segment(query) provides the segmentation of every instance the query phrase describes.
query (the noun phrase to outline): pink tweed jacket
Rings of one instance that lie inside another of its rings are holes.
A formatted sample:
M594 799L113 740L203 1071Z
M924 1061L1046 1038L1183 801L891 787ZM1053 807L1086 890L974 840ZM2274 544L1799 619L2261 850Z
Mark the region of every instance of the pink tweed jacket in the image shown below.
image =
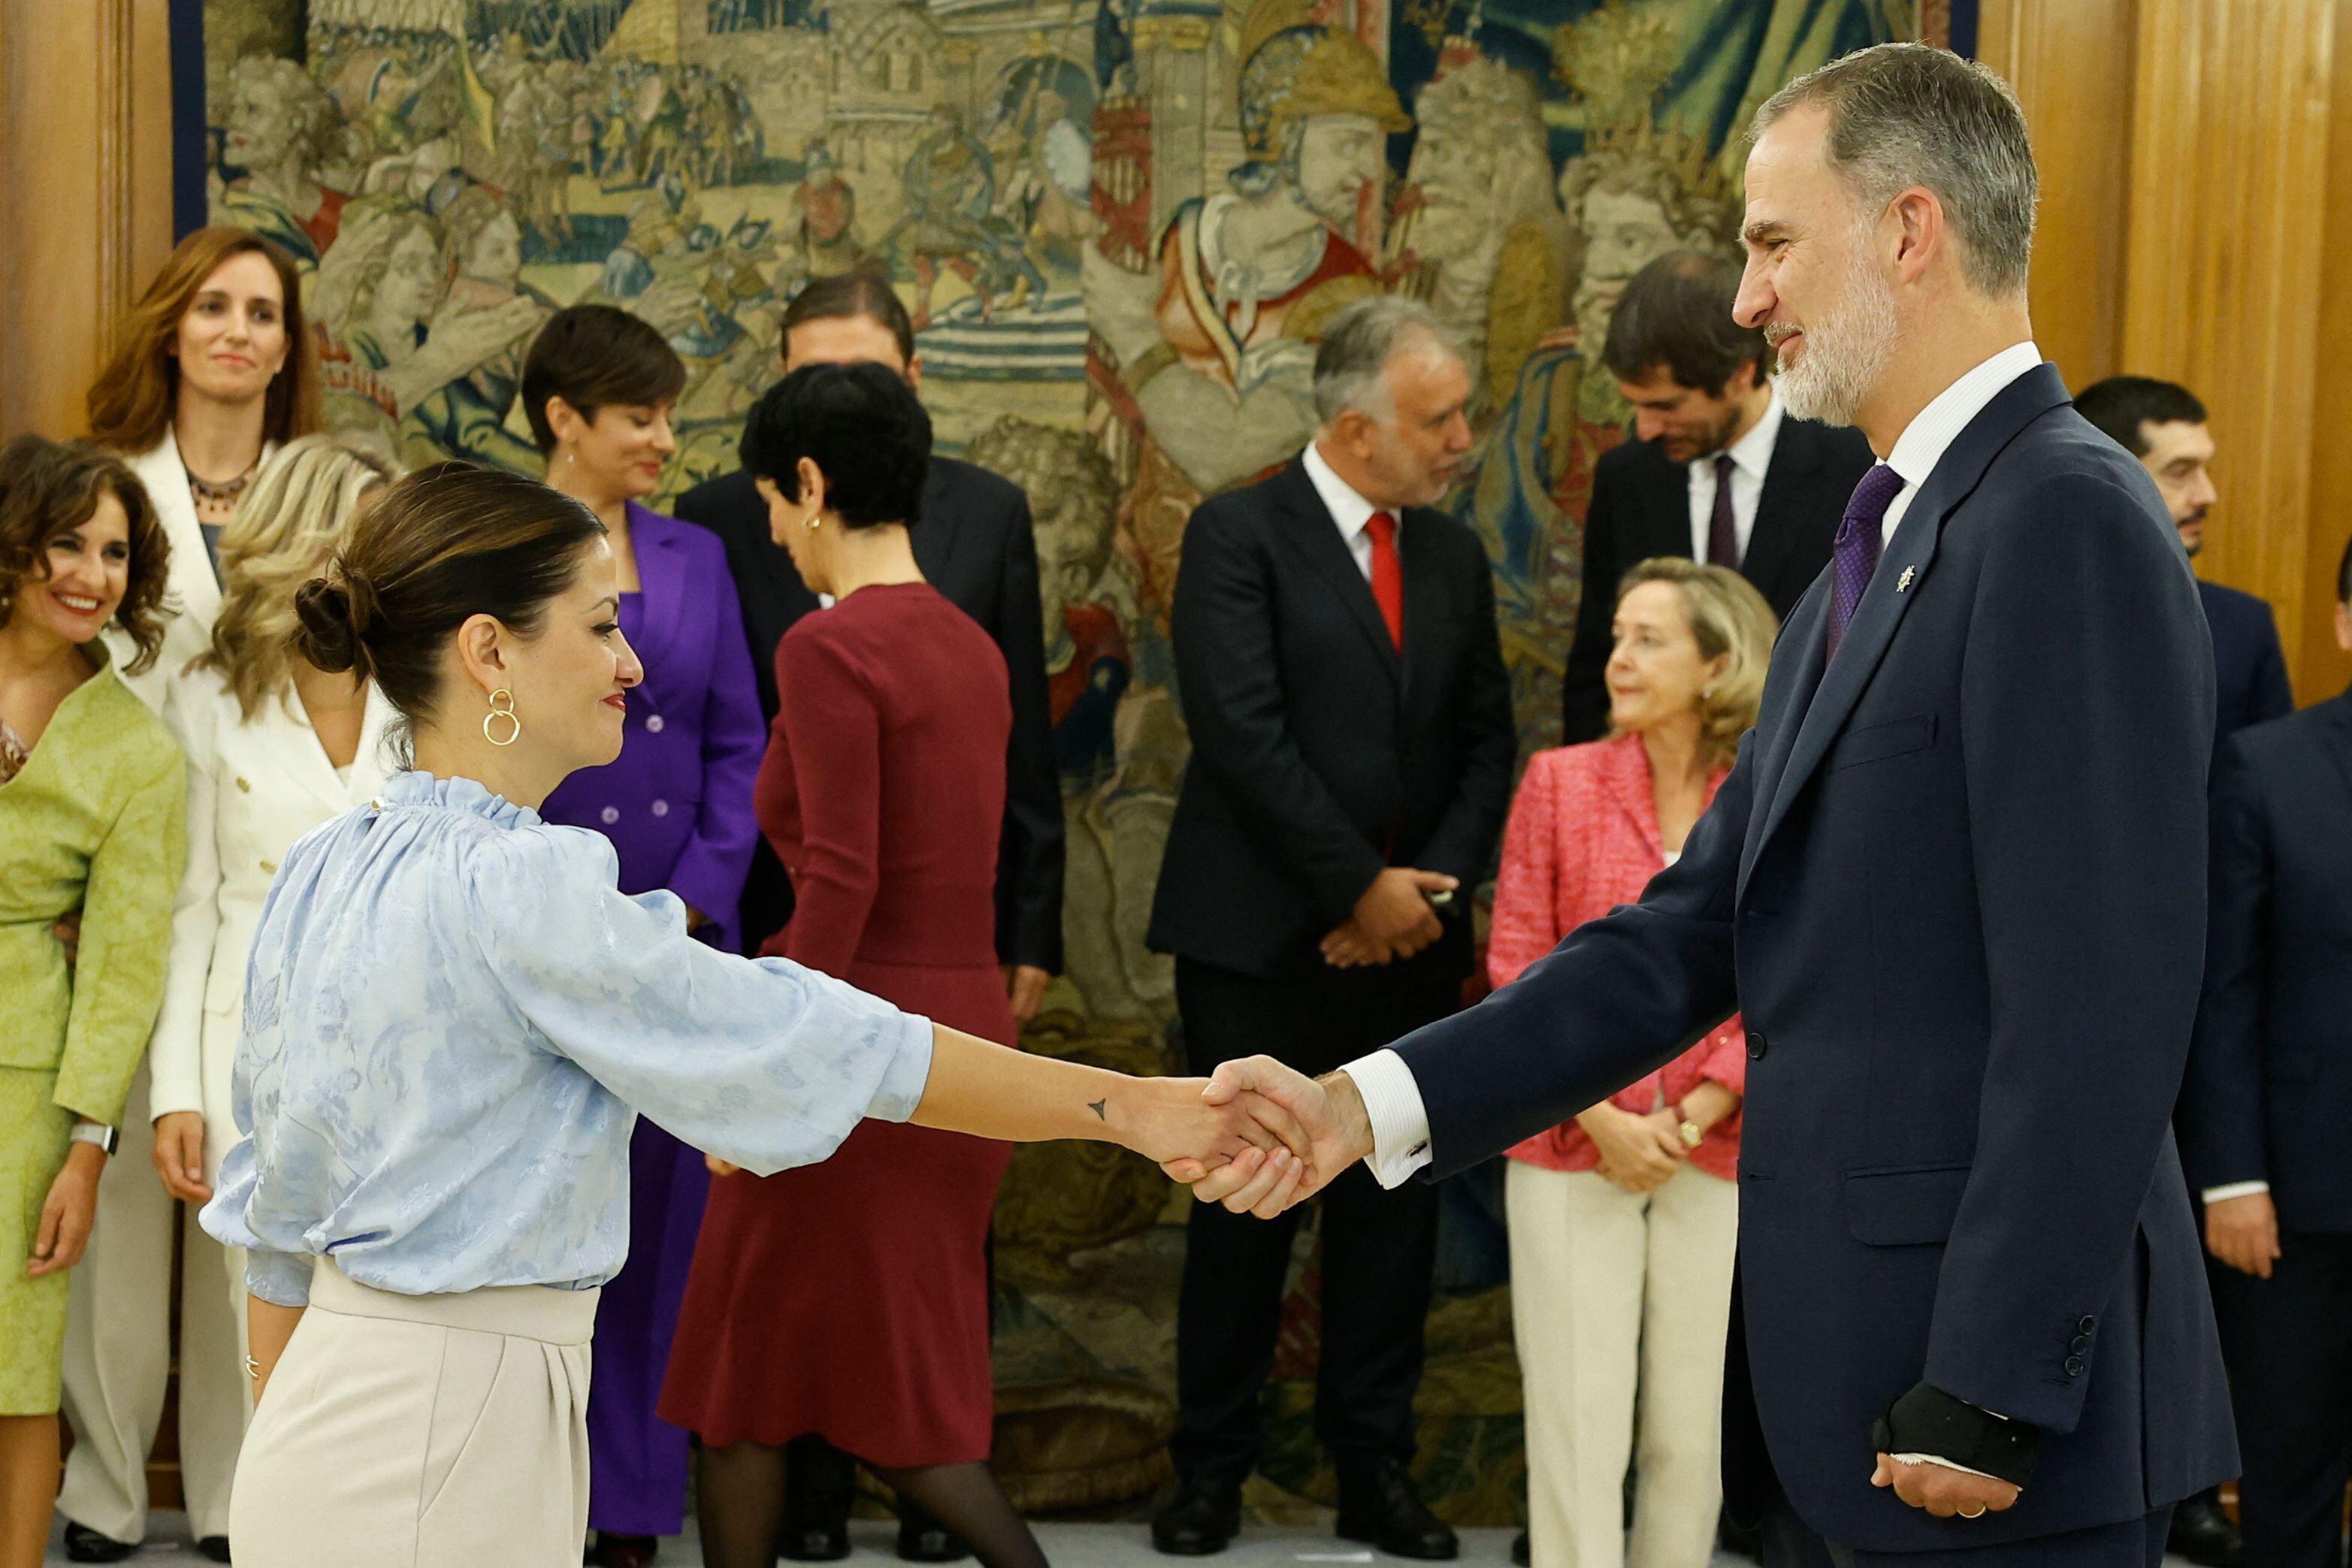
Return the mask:
M1637 735L1537 752L1527 766L1505 832L1487 952L1488 977L1496 988L1507 985L1580 925L1638 899L1650 879L1665 865L1648 758ZM1736 1014L1675 1061L1612 1097L1615 1104L1639 1114L1678 1102L1706 1078L1743 1094L1747 1057L1744 1029ZM1594 1170L1600 1158L1589 1136L1572 1120L1514 1146L1509 1156L1553 1170ZM1709 1130L1692 1157L1694 1166L1725 1180L1735 1178L1741 1116L1737 1113ZM1710 804L1726 774L1720 769L1707 785Z

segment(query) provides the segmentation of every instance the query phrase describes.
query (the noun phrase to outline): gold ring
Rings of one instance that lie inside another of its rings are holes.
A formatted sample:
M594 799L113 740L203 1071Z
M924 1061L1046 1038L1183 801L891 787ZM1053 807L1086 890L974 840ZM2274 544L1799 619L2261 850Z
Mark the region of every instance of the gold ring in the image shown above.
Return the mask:
M1958 1516L1964 1519L1972 1520L1983 1517L1987 1511L1986 1505L1980 1505L1972 1512L1962 1511Z

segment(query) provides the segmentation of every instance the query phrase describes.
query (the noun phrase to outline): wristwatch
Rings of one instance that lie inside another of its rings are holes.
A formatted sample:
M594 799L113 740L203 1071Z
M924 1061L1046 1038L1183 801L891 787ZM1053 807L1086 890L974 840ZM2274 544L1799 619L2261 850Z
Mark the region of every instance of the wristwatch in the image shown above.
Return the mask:
M1677 1105L1678 1134L1685 1149L1696 1150L1702 1143L1705 1135L1704 1130Z
M70 1133L70 1141L90 1144L100 1147L108 1157L113 1155L119 1145L119 1131L111 1125L89 1122L77 1122Z

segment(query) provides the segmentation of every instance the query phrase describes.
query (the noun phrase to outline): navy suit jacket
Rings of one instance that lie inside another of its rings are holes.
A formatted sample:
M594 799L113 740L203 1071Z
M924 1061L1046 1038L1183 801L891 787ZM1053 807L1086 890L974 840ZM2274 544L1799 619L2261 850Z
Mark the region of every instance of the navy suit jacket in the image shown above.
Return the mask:
M2305 1231L2352 1232L2352 1165L2343 1152L2352 1105L2352 691L2289 717L2247 728L2227 743L2215 769L2212 803L2211 908L2204 991L2179 1122L2189 1174L2199 1189L2257 1178L2269 1182L2283 1228Z
M2197 587L2210 634L2216 670L2216 748L2233 733L2249 726L2286 716L2294 710L2290 683L2271 606L2256 596L2200 580Z
M1916 493L1826 674L1826 578L1793 613L1773 662L1759 724L1682 855L1634 904L1586 925L1482 1005L1401 1041L1430 1115L1433 1179L1567 1118L1664 1063L1738 1006L1750 1041L1741 1165L1740 1281L1754 1420L1791 1504L1824 1537L1859 1550L1902 1552L1995 1544L2136 1518L2236 1472L2232 1430L2198 1239L2171 1129L2202 962L2211 664L2187 563L2146 472L2074 413L2055 368L2042 365L2006 387L1963 432ZM1873 1420L1918 1382L2042 1429L2038 1469L2015 1510L1971 1521L1939 1521L1871 1486ZM1738 1451L1738 1410L1727 1427L1727 1481L1757 1472Z

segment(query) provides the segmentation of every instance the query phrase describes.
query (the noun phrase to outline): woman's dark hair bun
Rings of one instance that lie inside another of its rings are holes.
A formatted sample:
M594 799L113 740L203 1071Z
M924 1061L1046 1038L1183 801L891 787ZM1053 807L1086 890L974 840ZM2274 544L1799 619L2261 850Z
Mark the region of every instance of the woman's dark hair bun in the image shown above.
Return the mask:
M366 674L365 630L373 617L373 597L363 580L344 571L335 580L321 577L310 580L296 591L295 606L300 625L297 649L317 668L330 674L356 670Z

